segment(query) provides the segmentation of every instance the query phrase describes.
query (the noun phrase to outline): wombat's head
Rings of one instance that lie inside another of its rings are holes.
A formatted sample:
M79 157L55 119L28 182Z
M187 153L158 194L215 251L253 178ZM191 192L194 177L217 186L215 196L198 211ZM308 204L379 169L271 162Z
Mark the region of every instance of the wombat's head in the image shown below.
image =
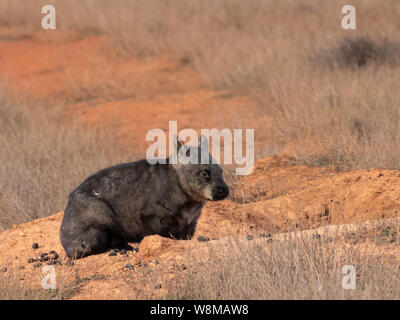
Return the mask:
M193 200L198 201L209 200L216 201L225 199L229 194L229 189L223 179L222 172L222 168L214 162L208 150L208 140L202 135L199 146L190 146L184 145L183 141L178 138L176 140L177 153L175 158L176 162L173 166L175 167L180 185L184 192L188 194Z

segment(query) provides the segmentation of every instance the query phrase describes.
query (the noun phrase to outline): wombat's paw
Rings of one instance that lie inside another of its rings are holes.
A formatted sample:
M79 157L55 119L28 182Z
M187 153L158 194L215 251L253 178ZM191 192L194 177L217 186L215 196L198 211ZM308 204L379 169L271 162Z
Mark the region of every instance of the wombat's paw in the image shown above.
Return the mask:
M210 238L205 236L200 236L196 239L200 242L206 242L210 241Z

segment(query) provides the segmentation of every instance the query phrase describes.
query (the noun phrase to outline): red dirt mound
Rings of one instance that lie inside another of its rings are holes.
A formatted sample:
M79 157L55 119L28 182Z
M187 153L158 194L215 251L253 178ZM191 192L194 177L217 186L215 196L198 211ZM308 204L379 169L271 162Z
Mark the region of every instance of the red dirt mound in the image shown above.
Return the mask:
M254 173L243 178L240 182L240 187L236 191L236 201L244 202L243 209L247 214L248 222L256 227L263 226L284 230L296 227L318 227L329 223L338 224L364 221L375 219L389 218L398 216L400 212L400 196L398 192L400 185L400 172L396 171L374 169L370 170L362 170L344 173L337 173L333 169L316 167L299 166L293 165L288 157L273 157L261 160L257 163Z

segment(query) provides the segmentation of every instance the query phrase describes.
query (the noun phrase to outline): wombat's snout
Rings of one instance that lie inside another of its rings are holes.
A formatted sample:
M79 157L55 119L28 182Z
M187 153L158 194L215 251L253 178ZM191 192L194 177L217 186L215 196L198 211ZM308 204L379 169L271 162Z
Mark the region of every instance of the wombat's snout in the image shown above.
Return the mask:
M214 191L212 200L215 201L217 201L225 199L229 194L229 189L227 185L225 184L223 185L218 185L215 189Z

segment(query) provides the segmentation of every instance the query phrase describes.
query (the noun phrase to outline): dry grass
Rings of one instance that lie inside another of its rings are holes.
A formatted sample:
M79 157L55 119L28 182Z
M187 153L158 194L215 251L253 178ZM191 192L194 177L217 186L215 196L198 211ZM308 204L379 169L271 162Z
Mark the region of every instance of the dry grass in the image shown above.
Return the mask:
M105 131L84 126L76 121L67 120L62 116L61 109L54 107L50 113L48 108L44 108L39 105L32 105L8 96L4 91L0 95L0 159L0 231L15 224L32 220L40 217L49 215L64 209L68 195L84 178L102 168L116 163L133 160L133 152L116 145L113 138L112 129Z
M45 2L57 7L58 30L73 31L77 38L104 35L110 40L104 49L110 53L124 53L143 57L163 56L182 61L198 70L211 88L228 90L233 93L251 96L258 105L259 113L248 115L256 119L261 115L273 116L277 127L260 129L258 125L256 136L274 135L280 137L300 162L318 165L334 165L341 169L353 169L373 167L400 168L399 109L397 105L399 88L397 60L400 40L396 27L399 2L394 0L386 1L384 5L372 0L352 1L357 10L357 31L344 31L340 25L342 1L263 1L259 0L191 1L181 0L161 1L131 1L121 0L111 3L105 0L72 2L54 0ZM43 0L31 1L22 9L18 1L2 0L0 4L0 23L4 26L19 27L24 34L40 31L40 10ZM112 77L103 76L98 85L71 84L77 95L83 99L96 97L105 88L114 95L129 96L130 91ZM268 150L275 149L272 144L255 153L260 157ZM321 57L328 68L315 61L314 57Z
M361 68L373 65L378 66L384 64L388 64L395 66L400 56L400 46L397 44L389 42L386 38L379 41L375 41L368 37L359 37L357 38L346 38L341 41L338 46L330 50L321 52L313 58L321 64L325 64L333 68L341 67L357 69L355 68Z
M61 299L60 293L56 290L34 290L27 287L22 286L16 273L0 273L0 300L55 300Z
M245 237L230 237L207 243L207 250L196 249L196 252L187 251L184 255L184 259L171 257L167 260L157 259L149 263L137 265L132 273L126 273L125 279L132 289L132 299L161 299L174 300L199 299L232 300L319 299L337 300L350 299L400 299L400 276L398 248L400 225L398 219L345 225L332 225L312 230L271 234L249 240ZM342 282L348 271L343 271L343 266L353 266L355 270L355 289L343 289Z
M94 105L100 101L103 102L117 100L121 100L133 97L137 94L137 88L129 76L127 72L116 73L112 71L112 67L108 64L93 63L91 66L77 74L69 74L69 72L64 80L68 89L64 98L67 103L75 103L83 101L93 101Z
M376 235L382 235L386 228L379 229L367 236L360 226L360 232L349 232L342 235L336 235L320 233L305 235L300 233L288 235L278 240L273 236L272 241L265 238L249 241L241 239L231 239L210 247L209 261L195 264L187 269L187 273L179 278L177 285L170 285L170 291L166 298L171 299L396 299L400 299L399 282L400 270L398 266L398 257L392 256L390 252L395 250L395 244L388 246L382 246L382 236L377 238ZM342 274L342 268L347 265L355 266L356 274L356 288L347 290L342 288L342 280L346 274ZM400 229L397 223L396 230Z
M275 91L277 95L276 99L281 102L282 112L280 126L283 135L287 138L293 149L296 157L302 162L318 165L332 164L344 169L356 169L373 167L395 169L400 168L399 155L400 150L398 129L400 117L399 110L396 105L399 97L397 90L393 90L392 84L398 83L398 74L389 68L382 67L378 70L371 68L357 71L357 75L352 71L332 71L319 77L313 76L314 72L298 74L293 79L286 82L277 82Z

